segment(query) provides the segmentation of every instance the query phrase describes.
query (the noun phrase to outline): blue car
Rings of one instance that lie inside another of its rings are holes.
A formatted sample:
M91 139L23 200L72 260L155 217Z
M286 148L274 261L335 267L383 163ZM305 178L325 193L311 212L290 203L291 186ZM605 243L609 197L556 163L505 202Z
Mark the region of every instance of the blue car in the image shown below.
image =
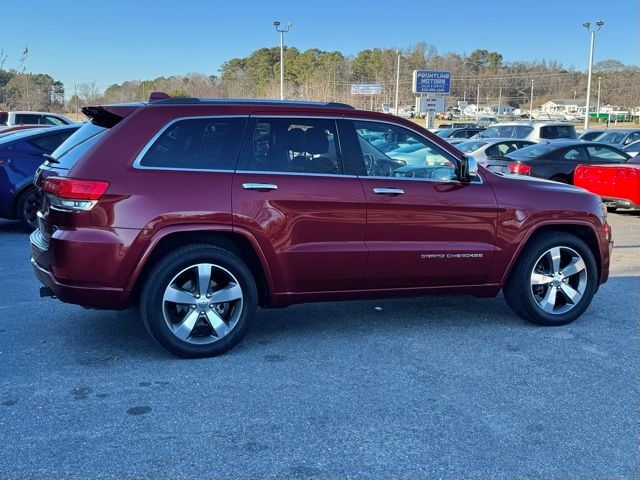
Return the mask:
M0 138L0 218L11 219L19 219L27 229L34 230L37 226L37 219L36 214L39 207L40 198L33 184L34 175L37 169L44 161L43 155L51 153L82 125L74 125L22 131Z

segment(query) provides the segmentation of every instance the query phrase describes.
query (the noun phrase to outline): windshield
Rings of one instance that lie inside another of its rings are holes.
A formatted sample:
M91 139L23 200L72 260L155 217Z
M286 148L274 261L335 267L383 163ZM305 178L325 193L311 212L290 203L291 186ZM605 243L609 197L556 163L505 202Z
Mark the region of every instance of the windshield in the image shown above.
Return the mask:
M614 144L622 142L626 134L621 132L617 132L609 131L611 132L606 132L596 138L595 141Z
M464 153L470 153L475 151L488 144L488 142L479 141L475 140L470 141L466 141L456 145L456 149L457 148Z
M525 138L533 131L533 127L524 125L496 125L489 127L478 135L478 138Z
M55 150L50 155L58 162L53 162L56 167L67 169L71 168L82 155L92 147L107 129L93 124L94 123L87 123L73 134Z
M556 148L547 144L535 144L520 149L507 155L508 157L513 158L518 158L527 159L536 158L546 154L555 149Z
M448 138L452 135L455 130L453 129L445 129L437 132L435 134L441 138Z

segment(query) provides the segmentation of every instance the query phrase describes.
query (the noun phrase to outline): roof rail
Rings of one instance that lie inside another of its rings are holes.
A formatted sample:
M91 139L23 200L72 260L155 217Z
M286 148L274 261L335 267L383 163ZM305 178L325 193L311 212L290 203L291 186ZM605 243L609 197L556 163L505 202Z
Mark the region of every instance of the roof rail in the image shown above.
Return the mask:
M348 104L336 102L322 102L310 101L288 100L258 99L217 98L200 98L178 97L166 97L164 98L156 99L149 101L154 105L182 105L205 104L218 104L222 105L227 104L252 105L294 106L310 106L334 108L347 109L354 109L354 107Z

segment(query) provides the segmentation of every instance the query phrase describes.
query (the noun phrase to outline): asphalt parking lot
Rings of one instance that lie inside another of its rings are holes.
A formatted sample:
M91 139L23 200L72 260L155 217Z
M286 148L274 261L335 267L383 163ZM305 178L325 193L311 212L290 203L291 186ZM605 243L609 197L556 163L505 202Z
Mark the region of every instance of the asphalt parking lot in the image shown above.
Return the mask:
M586 314L572 325L556 328L533 327L512 314L501 297L493 299L454 296L306 305L260 312L258 325L241 345L223 357L201 360L182 360L171 356L150 340L134 313L91 311L40 297L28 260L28 237L13 223L0 221L0 266L4 286L0 291L0 478L262 477L635 478L640 474L638 454L640 433L640 213L610 214L616 243L610 281L604 285Z

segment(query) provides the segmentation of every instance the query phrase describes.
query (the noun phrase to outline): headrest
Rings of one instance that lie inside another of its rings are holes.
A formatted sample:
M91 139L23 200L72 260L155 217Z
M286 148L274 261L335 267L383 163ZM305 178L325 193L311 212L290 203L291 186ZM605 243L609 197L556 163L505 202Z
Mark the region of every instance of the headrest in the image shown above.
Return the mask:
M320 128L316 127L311 127L305 132L306 142L306 149L307 153L314 154L322 154L328 151L329 144L327 136L324 130Z
M287 131L287 141L288 149L294 152L305 152L305 133L302 129L298 128L293 128Z

